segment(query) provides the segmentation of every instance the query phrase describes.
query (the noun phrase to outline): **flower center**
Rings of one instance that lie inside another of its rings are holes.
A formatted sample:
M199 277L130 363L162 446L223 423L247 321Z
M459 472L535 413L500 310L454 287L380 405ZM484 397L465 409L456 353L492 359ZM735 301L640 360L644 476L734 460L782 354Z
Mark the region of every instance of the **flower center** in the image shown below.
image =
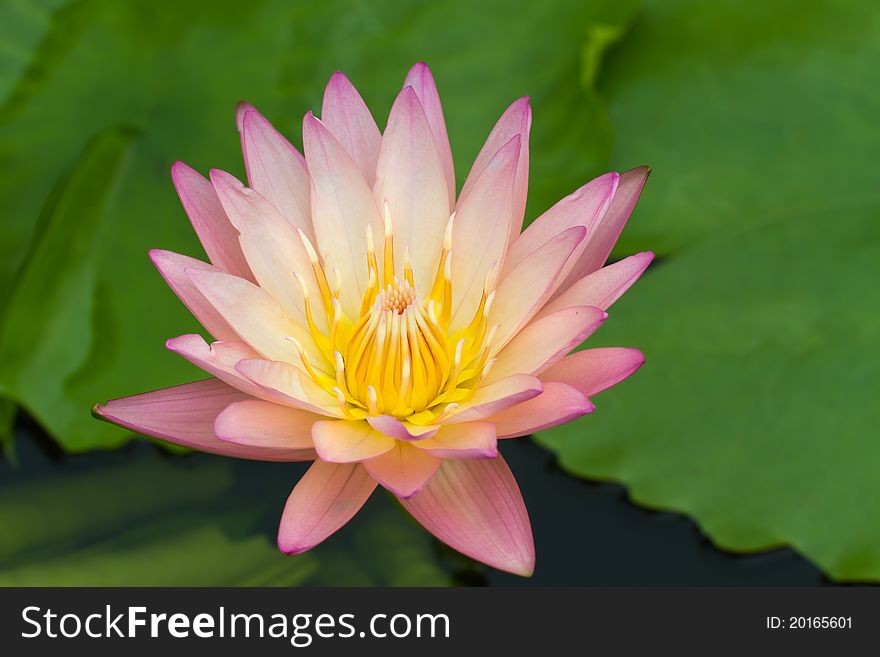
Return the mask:
M343 281L337 282L337 290L331 291L320 259L305 235L301 236L310 256L321 294L329 332L320 332L314 321L307 288L303 283L306 315L312 335L324 358L320 363L311 363L301 348L300 353L305 371L319 385L336 396L344 416L351 419L387 414L418 424L428 424L455 409L458 403L470 397L493 363L488 357L494 330L487 327L488 312L494 297L492 275L487 277L479 306L472 320L466 327L452 331L450 325L452 312L451 239L454 216L450 217L443 243L434 283L426 295L416 289L407 249L405 256L402 279L394 274L394 239L389 213L386 207L385 236L382 246L381 270L370 230L367 234L367 263L369 283L364 292L357 317L350 317L343 311L338 298Z

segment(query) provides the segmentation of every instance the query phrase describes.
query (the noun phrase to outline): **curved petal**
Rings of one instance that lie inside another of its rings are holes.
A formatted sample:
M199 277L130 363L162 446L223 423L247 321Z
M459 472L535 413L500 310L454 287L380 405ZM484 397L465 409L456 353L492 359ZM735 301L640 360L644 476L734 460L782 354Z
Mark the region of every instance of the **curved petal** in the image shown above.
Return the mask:
M322 106L321 119L357 165L368 185L373 185L382 136L369 110L354 86L345 75L338 71L331 76L325 89Z
M610 253L639 198L650 171L648 167L643 166L621 174L617 188L610 206L591 235L587 246L576 262L563 285L564 288L586 275L599 269L606 261Z
M552 314L532 322L519 332L499 354L487 378L487 383L512 375L522 373L536 375L552 365L580 344L600 326L607 317L607 313L593 307L572 307Z
M230 404L217 416L214 426L215 435L221 440L246 445L265 447L279 447L313 451L313 458L317 458L312 449L311 428L314 423L323 419L323 416L261 400L247 400Z
M246 188L233 176L215 168L210 174L211 180L231 222L239 232L241 247L259 285L276 299L288 314L303 324L307 323L302 285L293 277L294 273L306 287L311 299L320 299L320 292L308 251L295 227L280 214L268 200L253 190ZM322 331L326 329L325 313L315 312L314 317Z
M241 117L241 141L249 185L272 204L289 223L303 231L310 239L314 239L310 215L310 179L304 158L295 147L274 128L259 112L248 106Z
M450 212L447 188L435 142L424 111L412 87L404 87L393 104L382 142L378 161L374 194L379 208L387 207L393 230L395 257L395 274L402 279L404 270L404 254L408 249L416 289L429 290L436 273L442 240Z
M453 285L453 305L451 325L452 331L462 328L470 322L479 304L487 274L492 268L501 269L510 234L508 228L515 201L515 184L521 137L516 135L500 149L486 166L466 197L461 197L457 205L452 234L451 270Z
M215 342L209 345L199 334L187 334L170 339L166 341L166 348L182 356L206 372L249 395L260 398L266 398L265 393L258 387L240 375L235 369L236 364L241 360L259 358L258 354L245 343L237 340L227 340Z
M301 371L288 363L259 359L238 361L235 366L236 372L261 389L261 396L275 402L330 417L340 417L341 413L336 399L329 393Z
M584 241L586 230L582 225L567 229L547 242L521 261L499 284L489 315L489 326L500 325L495 337L495 349L501 349L510 341L543 306L561 281L571 255Z
M295 486L286 503L281 519L277 541L279 549L287 554L299 554L317 545L348 522L363 505L378 485L362 466L355 464L338 465L316 461Z
M190 257L163 250L155 249L149 251L149 257L165 281L190 312L213 337L219 340L236 339L238 336L231 326L196 287L186 272L195 269L224 274L218 268Z
M501 455L493 459L465 460L444 460L440 468L419 494L408 500L400 501L407 511L438 539L466 555L501 570L528 577L533 573L535 557L532 532L524 501L514 478Z
M529 225L512 243L505 260L502 278L526 257L554 237L566 229L576 226L584 226L587 230L587 239L604 216L614 196L620 176L616 173L608 173L593 180L558 202ZM586 245L586 239L579 249L571 255L570 266L574 265Z
M357 313L360 301L359 291L367 289L369 276L367 266L367 232L368 226L376 240L384 234L384 222L373 199L373 195L357 166L341 145L322 122L309 113L304 119L303 128L304 149L313 183L312 204L312 215L318 249L329 266L336 269L342 282L340 301L344 310L352 317Z
M364 462L364 466L370 474L374 478L388 490L401 499L407 499L418 493L436 472L441 463L441 459L417 448L407 442L395 441L394 448L377 457Z
M458 411L443 421L444 424L455 424L475 421L488 417L540 394L543 388L541 381L532 375L518 374L494 382L477 389L473 397L466 402L462 403Z
M196 288L221 316L228 321L237 336L266 358L290 363L302 363L297 343L303 348L312 362L319 362L323 357L314 343L308 330L291 319L277 302L263 289L243 279L217 271L207 271L200 269L187 269L186 271ZM288 336L293 337L297 342L287 340Z
M368 424L364 422L338 420L316 422L312 428L312 438L315 448L321 460L334 463L340 463L359 462L379 456L391 450L397 442L377 432Z
M420 440L434 435L441 427L426 425L422 426L400 421L392 416L384 415L382 416L369 416L365 419L373 428L386 436L396 440L409 441Z
M632 374L644 364L645 358L639 350L628 348L596 348L578 352L565 357L543 373L541 377L545 382L556 381L565 383L577 389L585 396L592 396L618 383Z
M449 208L454 207L456 187L454 164L439 94L432 74L428 66L420 61L411 68L403 85L412 87L421 103L428 121L439 154L449 196Z
M498 438L512 438L530 434L564 424L593 411L596 407L580 392L567 384L551 381L544 381L544 390L540 395L492 416L489 420L495 424Z
M517 161L513 195L514 199L510 216L509 240L512 241L521 232L527 197L529 161L529 138L532 116L528 97L523 97L511 104L499 119L485 142L470 171L459 196L459 203L469 195L483 171L498 151L516 135L520 135L519 154Z
M238 234L230 222L210 182L193 169L179 160L172 167L171 172L173 183L187 215L211 263L219 269L246 279L253 280L251 272L239 245Z
M446 425L437 433L431 437L413 442L412 445L437 457L455 459L486 458L493 458L497 456L496 426L489 422L472 422L470 423Z
M95 416L136 432L200 451L239 458L272 461L290 461L307 460L311 457L299 449L236 444L219 440L214 433L214 420L229 404L249 400L249 396L216 379L210 379L113 400L95 406L92 412Z
M538 315L542 316L568 307L589 305L606 310L618 299L637 281L653 260L654 254L650 252L643 252L629 257L600 269L583 277L550 301Z

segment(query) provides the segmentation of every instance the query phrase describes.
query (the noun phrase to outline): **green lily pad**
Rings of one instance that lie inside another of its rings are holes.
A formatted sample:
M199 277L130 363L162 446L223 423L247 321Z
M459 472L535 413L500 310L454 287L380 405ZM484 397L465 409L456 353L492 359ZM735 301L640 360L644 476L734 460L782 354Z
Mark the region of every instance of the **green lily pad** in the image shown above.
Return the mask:
M739 0L647 0L628 34L606 58L599 84L615 134L613 166L628 167L634 162L651 164L653 173L649 186L616 251L621 255L648 249L670 256L726 227L761 224L820 210L831 216L880 201L875 164L880 148L880 130L876 129L880 95L876 66L880 58L880 7L871 0L819 0L805 4L796 0L744 3Z
M877 358L880 319L880 207L837 213L816 212L769 224L726 233L656 268L615 306L605 328L590 344L638 344L647 355L647 363L633 378L597 399L597 412L570 425L542 433L538 442L557 452L564 469L583 476L625 482L634 501L649 507L690 513L715 544L734 551L756 551L788 544L815 562L834 579L880 581L880 477L880 441L876 440L877 400L880 395L880 362Z
M243 175L233 111L238 100L250 100L290 136L299 134L299 116L319 107L324 84L336 67L347 71L381 121L409 66L422 58L430 62L440 85L461 180L498 114L518 95L531 94L535 111L532 215L603 169L612 145L602 106L591 85L605 49L625 31L635 2L564 0L549 11L539 3L511 9L508 2L471 3L464 0L294 3L275 0L200 2L183 0L172 7L87 0L73 3L4 3L0 10L0 98L0 215L0 394L24 406L69 452L117 446L129 437L122 430L94 422L88 412L93 402L197 379L196 369L163 349L164 339L198 329L147 260L147 249L159 247L196 255L201 253L171 185L169 167L178 158L204 171L215 165Z
M880 444L876 439L880 330L880 194L874 162L880 146L876 120L880 99L875 67L880 53L880 12L873 2L761 3L668 1L647 2L643 14L607 61L601 84L618 137L614 159L625 163L635 152L653 165L655 173L619 245L619 254L650 248L666 256L612 311L610 320L591 344L622 344L642 348L648 363L632 380L601 396L595 416L541 435L538 441L557 452L565 469L582 476L623 481L639 504L690 513L718 546L745 552L790 544L838 580L880 580L880 478Z

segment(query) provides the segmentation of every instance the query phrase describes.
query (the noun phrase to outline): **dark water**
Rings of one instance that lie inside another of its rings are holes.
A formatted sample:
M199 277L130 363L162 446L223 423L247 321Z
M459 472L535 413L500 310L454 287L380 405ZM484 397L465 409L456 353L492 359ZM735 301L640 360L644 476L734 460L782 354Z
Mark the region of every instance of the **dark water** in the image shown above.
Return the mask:
M553 456L527 439L504 441L505 455L520 484L529 509L535 535L538 563L535 575L528 580L498 572L473 563L434 541L433 548L455 584L504 586L613 585L815 585L828 583L820 571L810 562L788 549L746 556L728 554L713 547L691 520L678 514L651 512L629 503L621 485L589 483L566 474L557 467ZM222 458L201 454L182 457L165 455L156 446L137 441L117 452L98 452L74 456L66 455L28 418L19 418L16 427L16 467L0 459L0 482L13 483L50 477L55 473L87 472L137 460L182 459L193 464L208 463ZM233 495L254 495L254 500L283 500L305 465L234 461ZM255 531L274 537L278 521L276 504L260 515ZM351 541L357 529L357 518L329 541ZM384 495L374 495L365 511L394 504Z

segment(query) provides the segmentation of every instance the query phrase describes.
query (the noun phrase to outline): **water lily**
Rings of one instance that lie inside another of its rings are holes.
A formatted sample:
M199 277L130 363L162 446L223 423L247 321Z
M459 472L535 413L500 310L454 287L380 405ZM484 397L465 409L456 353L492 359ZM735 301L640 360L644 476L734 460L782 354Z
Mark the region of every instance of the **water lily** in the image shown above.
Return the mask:
M553 427L593 411L592 396L625 378L644 362L636 349L598 348L570 353L606 320L606 310L645 270L653 255L645 252L602 267L639 197L648 169L604 174L565 197L522 231L527 190L531 112L527 97L516 101L500 116L458 193L441 102L429 68L419 63L408 74L382 133L350 81L338 72L328 81L320 119L309 112L303 122L304 157L250 105L242 104L236 113L249 186L224 171L211 170L209 180L179 161L172 168L174 186L211 263L159 249L149 254L163 278L215 341L193 334L170 339L167 346L212 376L205 380L110 401L94 409L97 416L132 430L201 451L241 458L276 461L315 461L287 498L277 540L281 551L294 555L315 546L349 521L380 483L431 533L460 552L507 572L530 575L535 561L530 521L518 486L499 450L497 442Z

